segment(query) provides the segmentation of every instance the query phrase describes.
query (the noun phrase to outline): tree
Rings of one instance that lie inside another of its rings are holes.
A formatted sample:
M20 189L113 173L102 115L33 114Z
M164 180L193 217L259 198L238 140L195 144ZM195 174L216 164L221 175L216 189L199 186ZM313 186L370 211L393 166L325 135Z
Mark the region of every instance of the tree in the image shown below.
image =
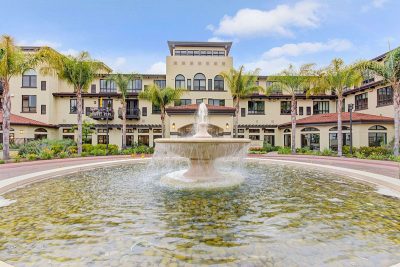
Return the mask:
M89 140L88 141L88 136L93 134L94 132L95 134L95 125L91 120L87 119L85 120L83 120L82 127L82 129L83 143L87 144ZM73 131L77 130L77 126L72 127Z
M110 72L110 69L101 62L92 59L87 52L82 52L77 56L67 56L60 54L52 49L44 46L39 53L47 64L41 68L41 72L46 75L52 73L57 75L59 79L66 81L69 84L73 86L77 99L77 114L78 136L77 140L78 152L79 156L82 152L82 116L83 112L82 101L82 93L87 92L91 83L100 72Z
M114 81L117 86L118 87L121 94L122 114L122 149L126 149L126 122L127 104L126 102L128 95L129 82L133 82L134 79L139 77L140 76L134 74L130 75L123 74L119 73L115 74L110 74L108 79Z
M259 70L258 69L252 72L245 73L243 65L237 70L233 68L226 72L222 72L221 75L225 79L230 90L232 96L235 102L234 107L235 105L235 121L234 119L235 139L238 134L238 120L240 108L240 100L254 93L258 93L264 89L256 84L257 79Z
M162 123L162 137L165 138L165 123L166 111L166 107L175 102L173 101L179 100L183 93L183 89L176 89L169 87L162 89L154 84L139 94L139 98L144 99L150 101L154 105L160 108L161 119Z
M317 85L313 88L313 92L329 92L334 93L337 97L337 111L338 117L337 121L338 133L337 140L338 138L338 156L342 156L343 135L342 134L342 120L343 98L343 94L346 89L356 86L360 85L363 79L361 73L355 65L345 65L344 61L339 58L335 58L328 67L324 68L319 71L319 75Z
M15 45L13 38L3 34L0 41L0 81L2 89L2 107L0 110L2 110L3 121L2 125L3 133L3 159L9 159L10 131L11 98L10 89L10 79L15 76L22 75L27 70L35 67L38 62L38 58L36 54L29 53L25 53Z
M384 83L390 85L393 91L394 118L395 132L395 138L394 142L393 151L395 156L399 156L400 130L400 47L386 53L383 63L378 62L374 61L364 61L358 62L357 66L361 71L370 70L376 75L382 78Z
M278 91L291 96L291 153L294 154L296 153L296 125L297 103L297 98L298 94L303 94L308 92L312 86L313 82L315 79L315 71L313 70L314 64L304 64L297 70L292 64L286 69L282 71L277 75L269 76L267 80L273 83L267 89L267 94L272 93L270 92Z

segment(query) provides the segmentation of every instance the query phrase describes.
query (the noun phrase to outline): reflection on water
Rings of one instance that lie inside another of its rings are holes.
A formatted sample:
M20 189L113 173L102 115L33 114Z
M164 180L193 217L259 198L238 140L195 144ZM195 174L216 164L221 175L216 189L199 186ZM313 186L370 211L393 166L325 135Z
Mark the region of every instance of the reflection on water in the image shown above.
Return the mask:
M41 182L7 194L3 197L18 201L0 209L0 259L16 266L41 266L58 265L72 266L169 266L214 265L227 266L335 266L339 265L356 266L386 266L400 262L400 200L377 194L373 188L330 174L285 166L248 164L248 179L240 187L223 191L199 192L177 191L160 186L157 181L143 182L144 165L126 166L115 168L105 168Z

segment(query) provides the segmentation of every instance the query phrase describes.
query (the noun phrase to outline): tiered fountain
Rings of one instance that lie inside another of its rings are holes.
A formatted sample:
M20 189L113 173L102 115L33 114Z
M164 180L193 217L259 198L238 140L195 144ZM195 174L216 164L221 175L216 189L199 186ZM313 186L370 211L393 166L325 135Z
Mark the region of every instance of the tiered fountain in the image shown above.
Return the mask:
M221 172L215 168L216 159L233 156L243 158L246 154L250 139L224 138L213 138L208 132L208 111L206 105L203 103L199 105L196 122L196 133L191 138L168 138L156 139L156 152L161 147L165 151L190 160L190 164L188 169L181 170L172 172L167 174L160 179L163 184L186 188L208 188L231 187L239 184L244 180L243 176L236 172Z

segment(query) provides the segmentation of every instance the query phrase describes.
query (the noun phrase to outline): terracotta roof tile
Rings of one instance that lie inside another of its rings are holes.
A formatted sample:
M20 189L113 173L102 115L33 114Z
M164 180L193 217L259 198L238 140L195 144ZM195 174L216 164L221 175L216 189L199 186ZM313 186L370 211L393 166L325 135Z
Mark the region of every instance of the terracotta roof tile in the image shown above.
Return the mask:
M170 107L167 108L168 111L179 111L183 110L190 111L196 111L198 108L198 104L189 104L191 105L186 105ZM219 106L210 105L206 104L208 110L211 111L235 111L235 108L233 107Z
M48 124L31 119L17 115L13 114L11 114L10 117L11 125L28 125L35 126L48 127L52 127L52 128L56 127L56 126L49 124ZM3 115L1 111L0 113L0 123L2 123L3 119Z
M296 125L318 124L322 124L337 123L337 113L327 113L325 114L321 114L309 116L308 117L296 120ZM353 112L352 117L353 122L364 122L381 123L385 122L386 123L394 123L393 118L389 117ZM350 119L350 112L342 112L342 122L348 123ZM291 123L289 122L280 125L280 127L291 125Z

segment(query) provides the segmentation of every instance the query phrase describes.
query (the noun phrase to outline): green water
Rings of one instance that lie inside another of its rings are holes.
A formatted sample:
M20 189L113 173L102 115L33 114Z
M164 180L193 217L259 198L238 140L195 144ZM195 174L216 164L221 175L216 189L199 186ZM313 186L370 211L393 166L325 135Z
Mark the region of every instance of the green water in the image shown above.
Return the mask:
M246 166L247 180L240 187L224 191L204 192L182 192L163 187L157 183L157 177L143 179L146 175L144 164L100 169L44 181L4 195L4 197L17 202L0 209L0 260L16 266L190 266L198 265L223 266L387 266L400 262L400 199L379 195L372 187L354 182L333 174L278 165L259 165L254 163Z

